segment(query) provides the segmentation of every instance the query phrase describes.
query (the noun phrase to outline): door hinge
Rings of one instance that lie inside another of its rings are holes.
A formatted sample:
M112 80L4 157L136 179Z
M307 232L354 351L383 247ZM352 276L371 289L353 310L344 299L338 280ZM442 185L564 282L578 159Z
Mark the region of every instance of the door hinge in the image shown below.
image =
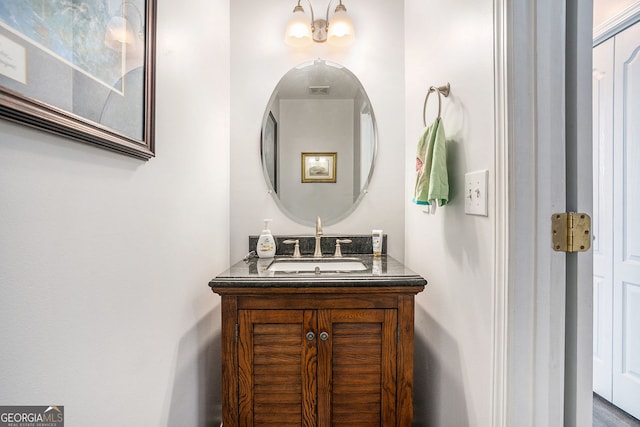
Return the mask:
M239 334L239 326L237 322L235 325L235 340L236 344L238 342Z
M552 227L552 246L555 251L572 253L573 252L585 252L589 250L591 245L591 219L589 215L584 213L558 213L552 215L551 221Z
M401 330L400 329L400 325L397 325L397 343L401 342L400 341Z

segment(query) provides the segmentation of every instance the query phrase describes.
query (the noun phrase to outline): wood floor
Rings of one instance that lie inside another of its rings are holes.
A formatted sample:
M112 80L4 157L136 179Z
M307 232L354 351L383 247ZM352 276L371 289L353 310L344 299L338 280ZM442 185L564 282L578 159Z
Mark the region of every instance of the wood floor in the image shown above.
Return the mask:
M640 427L640 421L637 419L631 416L594 393L593 404L593 427Z

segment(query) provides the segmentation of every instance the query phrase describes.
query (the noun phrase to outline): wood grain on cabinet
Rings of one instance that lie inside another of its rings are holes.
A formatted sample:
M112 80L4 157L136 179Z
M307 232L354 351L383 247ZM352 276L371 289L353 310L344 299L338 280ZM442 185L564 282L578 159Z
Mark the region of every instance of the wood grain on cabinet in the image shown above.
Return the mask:
M402 427L411 425L413 413L413 342L414 294L423 289L418 287L370 288L292 288L275 292L267 288L218 288L213 290L222 294L223 421L225 426L255 426L354 427L363 426Z

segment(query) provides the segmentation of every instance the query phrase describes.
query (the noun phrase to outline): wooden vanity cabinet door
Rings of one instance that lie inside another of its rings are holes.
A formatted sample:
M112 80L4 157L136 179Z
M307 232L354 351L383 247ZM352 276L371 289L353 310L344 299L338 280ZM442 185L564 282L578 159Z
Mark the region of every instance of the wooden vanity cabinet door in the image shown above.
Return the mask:
M239 310L238 363L239 405L239 425L244 426L315 426L322 427L395 426L397 323L395 309L325 309L321 310ZM315 335L309 340L305 335L310 331Z
M367 426L396 427L396 360L397 338L397 309L334 309L318 311L318 426L349 427Z
M238 356L239 426L250 426L307 427L316 426L317 405L316 400L317 354L316 339L308 340L305 335L310 331L315 331L316 321L316 310L239 310Z

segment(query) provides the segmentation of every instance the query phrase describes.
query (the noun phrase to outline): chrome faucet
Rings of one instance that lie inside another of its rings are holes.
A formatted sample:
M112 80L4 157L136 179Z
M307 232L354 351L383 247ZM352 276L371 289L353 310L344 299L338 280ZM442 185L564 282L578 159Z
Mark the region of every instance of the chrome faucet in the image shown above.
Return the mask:
M318 216L316 220L315 246L315 250L314 255L315 258L321 258L322 256L321 241L321 237L323 234L322 226L320 217Z

